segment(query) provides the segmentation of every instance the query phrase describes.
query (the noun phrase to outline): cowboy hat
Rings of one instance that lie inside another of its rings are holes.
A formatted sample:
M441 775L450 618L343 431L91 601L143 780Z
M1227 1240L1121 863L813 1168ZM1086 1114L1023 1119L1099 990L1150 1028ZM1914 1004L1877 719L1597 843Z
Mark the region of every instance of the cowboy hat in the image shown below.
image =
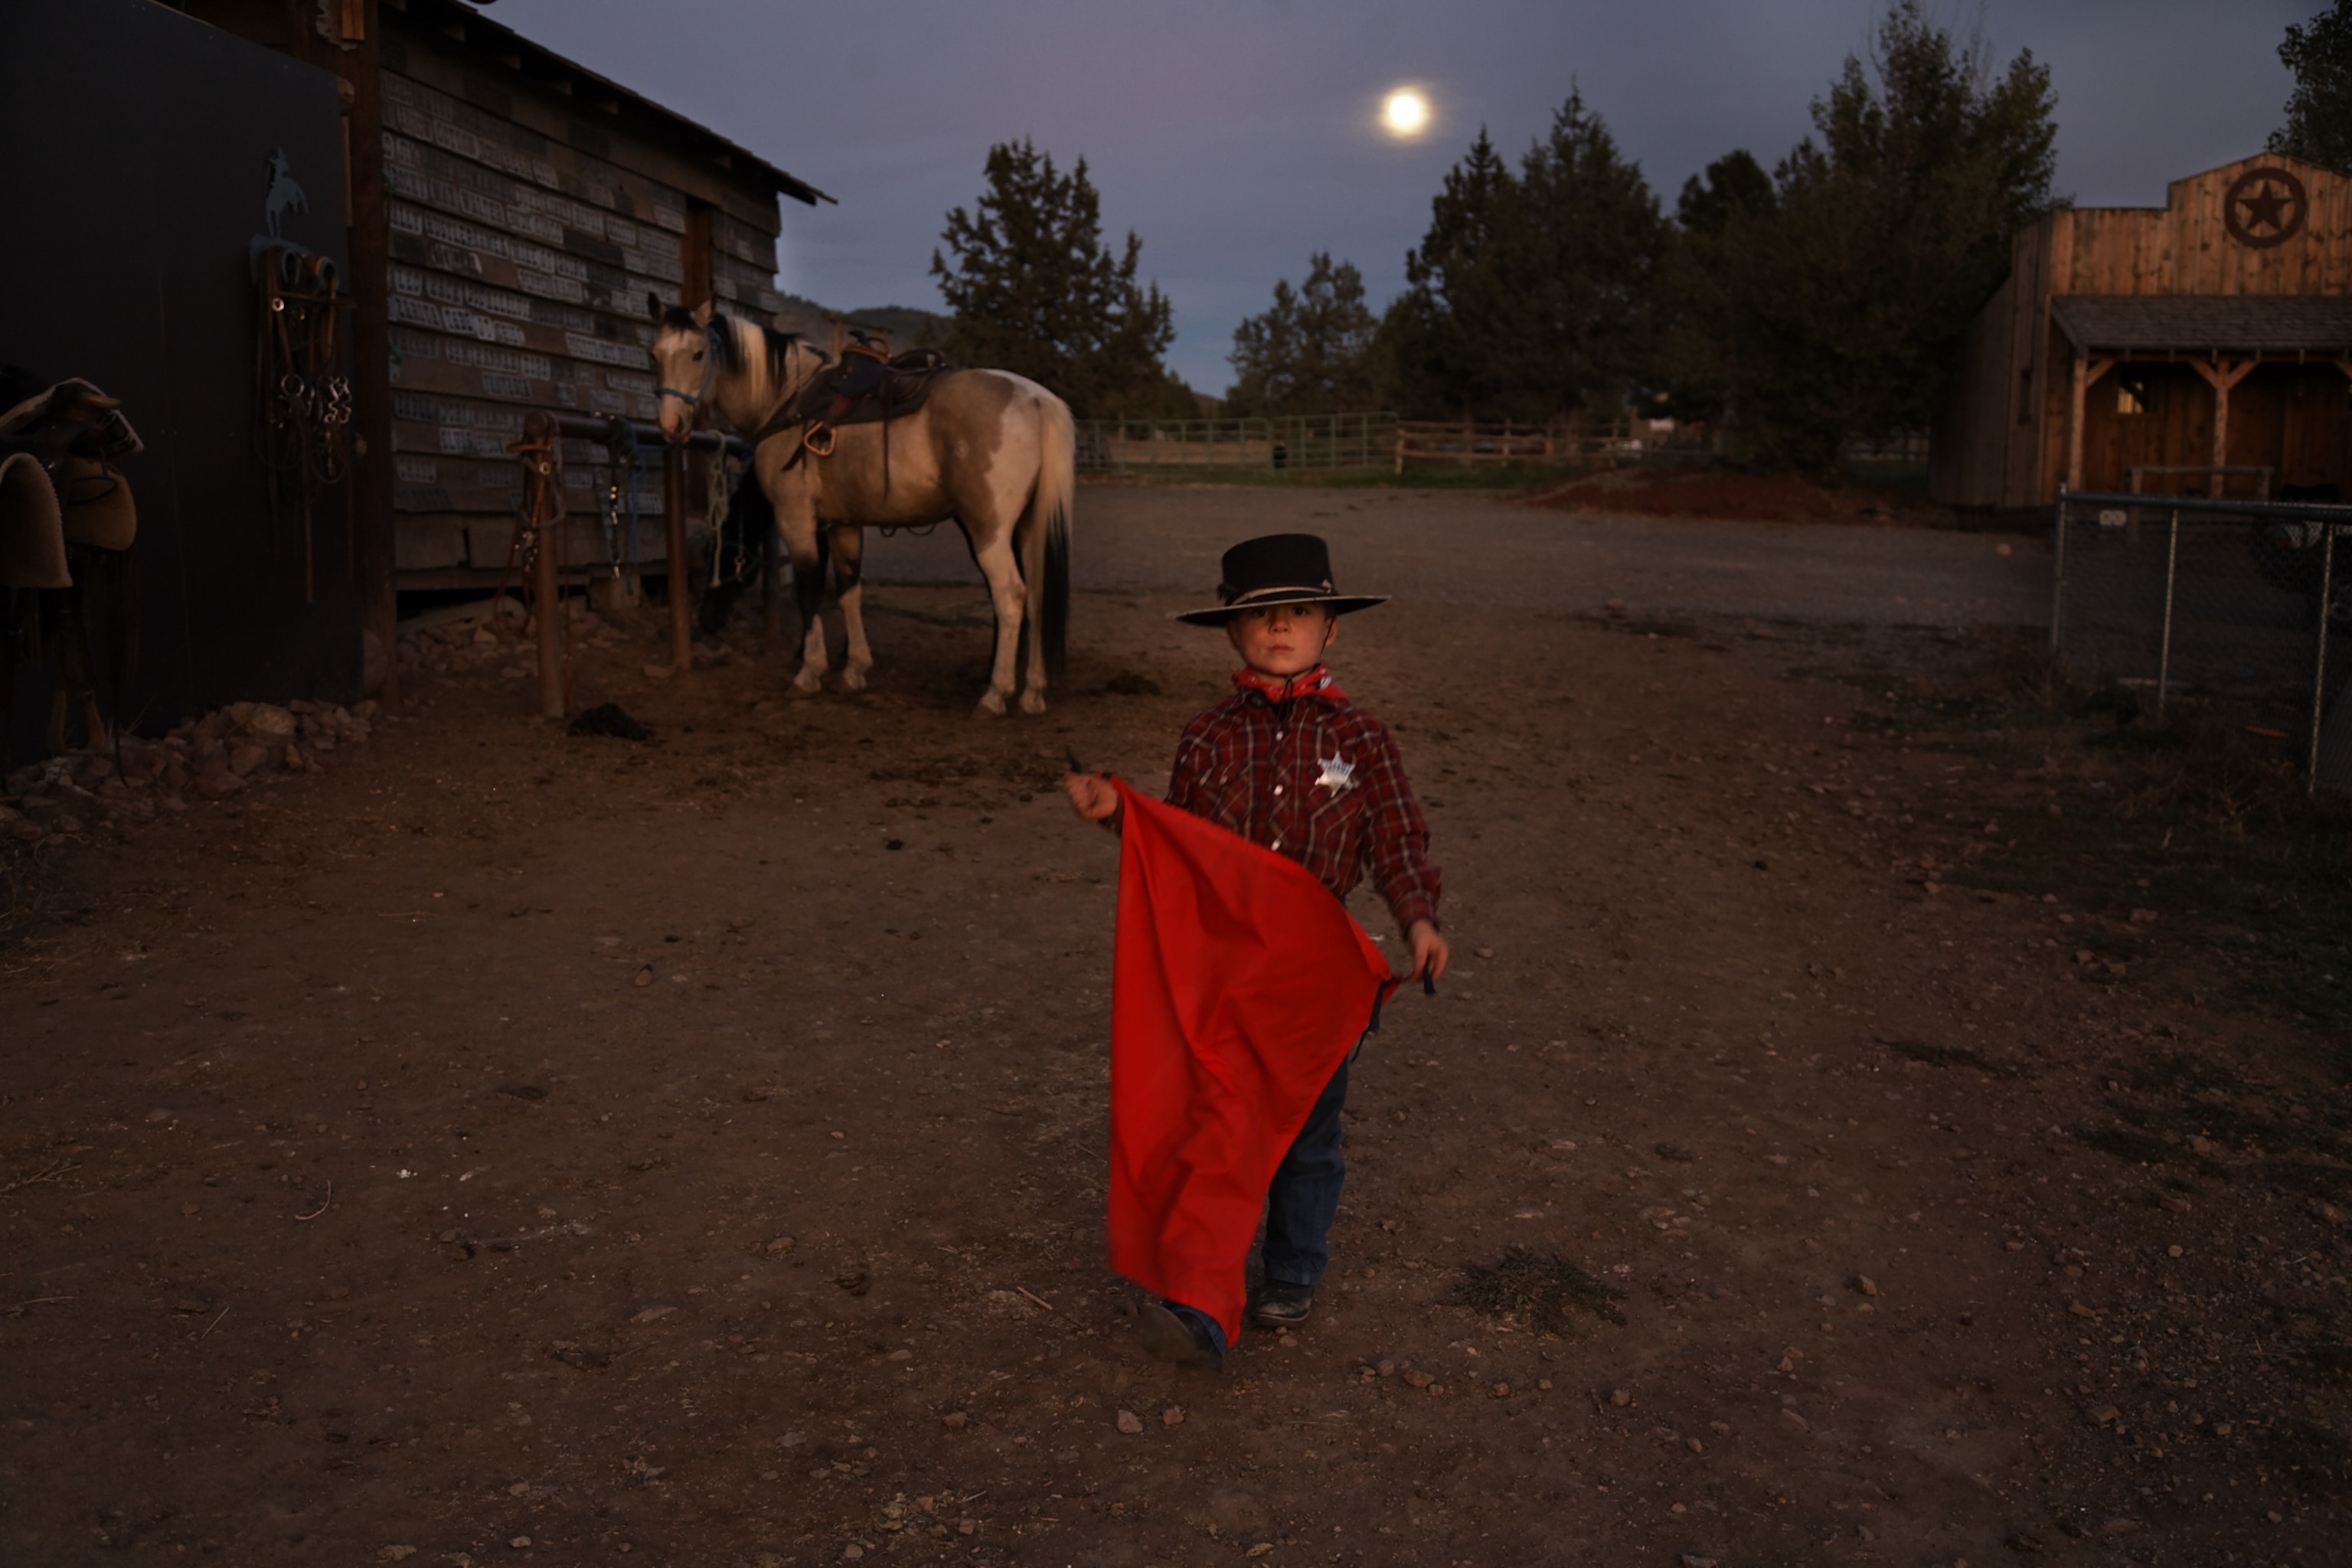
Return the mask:
M1337 616L1386 603L1390 595L1341 595L1335 591L1327 543L1313 534L1293 533L1263 536L1241 542L1225 552L1221 561L1220 605L1174 613L1172 618L1192 625L1220 626L1243 610L1277 605L1321 605Z
M33 453L13 452L0 458L0 587L57 589L70 586L58 500L48 475Z

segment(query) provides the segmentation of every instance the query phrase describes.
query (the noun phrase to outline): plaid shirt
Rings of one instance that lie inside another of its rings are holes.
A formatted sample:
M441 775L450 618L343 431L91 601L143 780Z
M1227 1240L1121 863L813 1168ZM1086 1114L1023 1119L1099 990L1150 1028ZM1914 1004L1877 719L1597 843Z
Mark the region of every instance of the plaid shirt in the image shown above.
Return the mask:
M1179 742L1167 801L1298 862L1343 900L1367 871L1403 931L1418 920L1436 921L1440 873L1425 860L1429 832L1388 728L1376 716L1355 710L1319 668L1284 688L1299 693L1279 700L1244 675L1235 677L1241 690L1190 721Z

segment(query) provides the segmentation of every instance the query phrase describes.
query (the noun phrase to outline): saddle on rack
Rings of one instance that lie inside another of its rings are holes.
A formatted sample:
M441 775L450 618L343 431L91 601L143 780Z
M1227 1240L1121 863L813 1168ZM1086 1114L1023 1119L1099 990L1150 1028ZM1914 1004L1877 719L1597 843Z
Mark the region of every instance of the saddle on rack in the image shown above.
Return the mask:
M924 405L938 376L953 367L935 350L916 348L891 358L863 343L845 347L837 362L821 372L791 405L789 418L806 425L805 446L821 456L830 452L832 429L841 426L887 421L913 413Z

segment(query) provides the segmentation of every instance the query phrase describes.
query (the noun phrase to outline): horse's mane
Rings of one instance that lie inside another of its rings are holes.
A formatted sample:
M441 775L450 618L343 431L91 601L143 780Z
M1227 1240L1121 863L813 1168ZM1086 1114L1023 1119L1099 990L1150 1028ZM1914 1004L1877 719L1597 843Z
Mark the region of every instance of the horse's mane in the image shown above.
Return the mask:
M752 339L756 338L767 390L779 395L790 386L789 360L795 347L807 346L823 363L830 357L814 349L803 333L784 331L714 310L709 319L709 335L717 342L720 367L730 374L739 374L749 368L748 355ZM707 329L685 306L671 306L663 310L663 328L699 335Z

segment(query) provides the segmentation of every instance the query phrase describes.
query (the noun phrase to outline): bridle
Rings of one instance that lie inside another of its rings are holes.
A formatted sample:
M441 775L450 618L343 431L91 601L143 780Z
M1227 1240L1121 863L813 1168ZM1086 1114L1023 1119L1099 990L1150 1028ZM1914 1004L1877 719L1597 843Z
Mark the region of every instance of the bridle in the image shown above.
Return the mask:
M723 342L716 319L703 326L706 338L705 365L699 388L693 393L663 384L656 387L656 398L677 398L692 416L710 393ZM749 444L756 447L763 438L792 424L803 422L791 416L793 405L824 368L823 363L801 384L787 390L780 399L774 413Z
M705 365L699 388L692 394L667 385L656 386L656 398L670 397L679 400L690 414L696 413L709 392L722 347L721 336L714 320L704 326L706 339Z

